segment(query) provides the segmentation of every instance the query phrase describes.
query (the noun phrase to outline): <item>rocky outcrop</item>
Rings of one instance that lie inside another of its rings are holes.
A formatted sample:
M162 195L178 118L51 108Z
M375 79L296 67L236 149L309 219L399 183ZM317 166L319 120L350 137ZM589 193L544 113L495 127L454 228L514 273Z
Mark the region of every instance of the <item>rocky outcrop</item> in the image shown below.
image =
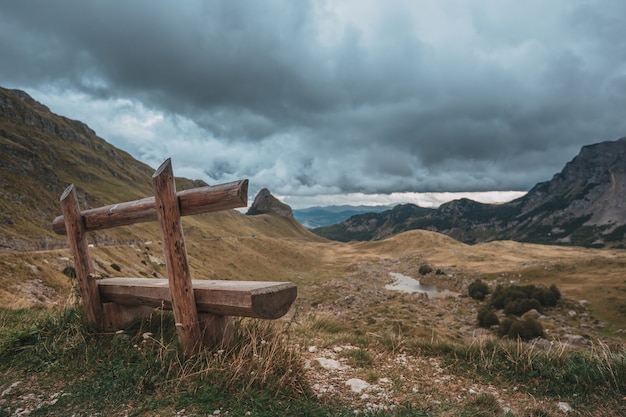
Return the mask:
M272 195L268 189L264 188L256 196L253 203L246 213L248 215L269 214L273 214L293 220L294 220L294 216L290 206L281 202Z

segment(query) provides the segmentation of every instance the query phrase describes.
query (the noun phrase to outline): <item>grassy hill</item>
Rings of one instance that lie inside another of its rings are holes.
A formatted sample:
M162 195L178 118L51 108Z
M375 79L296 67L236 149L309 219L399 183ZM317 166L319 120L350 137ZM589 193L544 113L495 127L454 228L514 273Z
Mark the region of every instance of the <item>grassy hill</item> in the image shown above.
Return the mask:
M134 200L152 195L151 176L154 170L133 158L127 153L109 144L83 123L54 114L48 108L32 99L24 92L0 88L0 195L0 250L30 250L57 247L65 244L65 239L54 234L51 229L51 221L61 212L59 197L70 182L76 184L82 210L118 202ZM180 190L204 184L179 177L176 187ZM105 239L106 233L94 234L93 239Z

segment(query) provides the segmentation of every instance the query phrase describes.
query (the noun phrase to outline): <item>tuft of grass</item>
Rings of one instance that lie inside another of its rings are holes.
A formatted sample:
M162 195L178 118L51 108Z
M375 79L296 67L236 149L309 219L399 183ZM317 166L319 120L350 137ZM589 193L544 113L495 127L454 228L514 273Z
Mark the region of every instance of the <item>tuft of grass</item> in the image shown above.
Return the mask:
M345 349L339 353L339 357L346 358L348 365L358 368L368 368L372 366L374 362L372 355L365 349L361 348L356 348L354 349Z
M501 407L497 399L494 395L487 393L480 393L475 396L465 403L464 411L461 414L461 416L468 417L497 417L501 415L502 411Z
M445 364L460 372L487 382L502 385L522 385L530 387L535 394L560 399L564 398L582 408L592 404L614 404L615 408L626 394L626 350L613 351L607 346L601 343L596 344L591 351L541 350L531 343L507 341L479 340L469 345L465 345L448 342L416 342L406 347L426 355L443 358Z
M44 404L34 415L111 414L127 412L130 407L135 415L160 414L161 410L185 408L189 413L210 414L217 409L229 410L233 415L290 415L294 409L303 411L303 415L341 415L341 407L319 403L312 394L305 378L304 362L296 348L285 342L285 327L273 322L241 319L235 323L235 339L232 345L211 351L207 350L184 361L180 356L172 315L168 312L157 312L149 319L141 322L123 332L98 334L88 330L84 324L84 315L80 309L15 311L0 309L0 375L8 372L27 375L37 373L38 384L59 386L64 393L55 404Z
M329 315L317 315L310 321L309 325L310 329L317 332L321 332L331 334L338 334L343 333L349 330L347 326L343 323L334 317Z

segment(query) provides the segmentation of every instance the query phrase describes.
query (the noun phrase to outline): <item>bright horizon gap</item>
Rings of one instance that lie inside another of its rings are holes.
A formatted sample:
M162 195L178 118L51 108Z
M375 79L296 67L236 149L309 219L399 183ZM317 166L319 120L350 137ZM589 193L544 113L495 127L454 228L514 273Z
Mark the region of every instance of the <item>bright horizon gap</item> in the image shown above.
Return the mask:
M295 210L314 207L337 206L347 205L352 206L385 206L411 203L426 208L436 208L445 203L455 200L466 198L477 202L489 204L500 204L508 202L527 194L527 191L487 191L483 192L411 192L383 194L350 193L342 194L330 194L310 196L295 196L275 195L275 197Z

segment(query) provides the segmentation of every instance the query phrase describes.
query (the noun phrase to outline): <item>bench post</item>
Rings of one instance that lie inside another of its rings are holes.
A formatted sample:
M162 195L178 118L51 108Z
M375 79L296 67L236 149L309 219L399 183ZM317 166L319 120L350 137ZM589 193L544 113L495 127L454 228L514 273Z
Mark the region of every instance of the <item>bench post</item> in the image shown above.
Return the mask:
M176 193L174 177L170 159L167 159L157 170L152 177L158 218L162 235L163 247L166 263L173 310L179 340L185 355L197 353L201 347L201 333L188 261L180 214L180 209Z
M96 281L95 280L93 263L89 253L85 230L75 189L74 184L70 184L65 190L60 199L69 243L73 254L74 264L79 290L86 315L87 322L97 330L102 330L104 323L100 297Z

